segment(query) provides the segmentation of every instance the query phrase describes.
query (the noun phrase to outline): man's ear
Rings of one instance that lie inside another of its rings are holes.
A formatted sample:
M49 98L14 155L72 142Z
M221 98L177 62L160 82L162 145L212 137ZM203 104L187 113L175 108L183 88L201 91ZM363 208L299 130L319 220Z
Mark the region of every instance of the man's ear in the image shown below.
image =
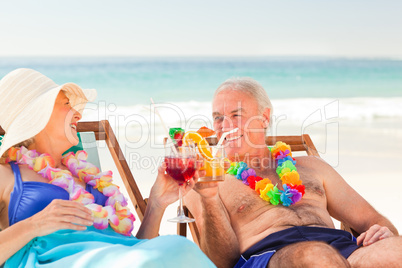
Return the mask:
M264 128L268 128L270 123L270 114L271 112L269 108L265 108L262 115L263 117L263 122Z

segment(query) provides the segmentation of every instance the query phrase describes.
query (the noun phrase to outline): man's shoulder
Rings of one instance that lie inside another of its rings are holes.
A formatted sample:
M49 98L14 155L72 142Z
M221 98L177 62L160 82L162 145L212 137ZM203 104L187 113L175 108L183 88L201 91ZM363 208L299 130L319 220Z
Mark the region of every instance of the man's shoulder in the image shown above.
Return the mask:
M303 163L309 164L307 163L319 163L317 162L325 163L325 161L321 158L317 156L309 155L305 156L298 156L293 158L298 162Z
M315 156L299 156L294 158L296 161L296 165L299 166L314 169L325 169L332 168L326 161L319 157Z

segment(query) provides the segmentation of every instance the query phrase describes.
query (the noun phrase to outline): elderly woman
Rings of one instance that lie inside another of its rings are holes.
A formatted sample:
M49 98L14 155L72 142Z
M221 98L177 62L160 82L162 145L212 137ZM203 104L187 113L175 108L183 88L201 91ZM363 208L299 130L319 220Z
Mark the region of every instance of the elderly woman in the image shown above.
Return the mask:
M83 90L72 82L60 86L39 72L29 69L17 69L6 75L0 82L0 124L6 132L0 150L0 263L0 267L5 261L5 267L109 267L152 267L156 266L181 267L191 265L195 267L215 267L212 263L190 240L177 236L163 236L157 237L162 216L167 206L177 200L177 183L165 173L165 167L160 167L155 183L151 190L149 203L142 223L136 237L132 236L134 216L126 207L126 200L112 182L110 172L101 172L94 166L86 161L86 152L62 156L62 153L78 142L76 127L85 104L95 98L96 94L95 90ZM186 194L195 184L193 178L188 185L181 186Z

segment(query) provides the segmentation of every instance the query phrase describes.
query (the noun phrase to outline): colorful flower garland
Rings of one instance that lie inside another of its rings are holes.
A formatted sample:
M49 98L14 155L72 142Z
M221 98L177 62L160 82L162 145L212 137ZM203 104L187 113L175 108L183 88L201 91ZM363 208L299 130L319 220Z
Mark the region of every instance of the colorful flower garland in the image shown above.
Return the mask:
M94 227L98 229L104 229L108 227L108 223L117 232L126 236L130 236L133 229L134 216L127 207L127 200L119 190L118 186L112 183L112 171L102 172L94 165L86 161L88 154L84 151L79 151L75 154L71 152L62 157L62 162L70 170L65 170L54 167L55 163L49 154L40 154L34 150L29 150L24 147L18 149L13 147L9 149L9 155L7 162L15 161L19 164L26 164L37 173L49 180L49 183L61 187L67 191L71 200L81 203L91 210L94 218ZM103 193L108 198L104 207L93 202L95 197L81 186L75 183L74 177L76 177Z
M301 200L301 199L305 192L305 187L299 177L299 175L295 166L296 162L291 153L290 146L282 142L278 142L270 149L272 157L276 160L277 166L276 171L282 182L283 190L279 190L275 184L275 187L268 178L262 178L256 175L255 170L247 167L247 164L243 162L235 162L231 163L231 167L225 173L233 175L258 193L262 199L274 205L282 204L284 206L289 206Z

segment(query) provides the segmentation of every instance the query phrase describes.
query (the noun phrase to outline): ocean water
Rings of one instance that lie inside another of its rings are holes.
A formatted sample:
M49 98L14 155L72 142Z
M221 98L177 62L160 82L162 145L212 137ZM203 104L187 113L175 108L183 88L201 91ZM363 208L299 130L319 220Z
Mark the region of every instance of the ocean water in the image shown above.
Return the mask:
M85 58L80 58L0 58L0 78L15 68L24 67L36 69L53 79L57 83L74 82L85 88L95 88L98 92L97 105L105 103L107 112L118 108L119 112L129 116L150 104L150 96L157 103L174 103L182 109L185 115L201 114L210 117L210 103L215 89L225 80L231 77L249 76L257 80L264 86L274 105L274 114L278 117L285 114L288 120L304 120L317 108L330 105L338 100L339 116L344 119L374 120L380 118L389 118L402 117L401 99L402 95L402 60L380 59L305 58L290 57L276 58ZM98 118L92 112L88 119L97 119L105 112L98 112ZM168 118L174 121L175 114Z
M230 77L247 76L254 78L264 86L272 99L300 98L316 98L387 97L402 96L402 60L345 59L329 58L292 58L287 58L0 58L0 78L12 70L19 67L27 67L36 69L50 77L57 83L74 82L86 88L97 88L99 95L99 99L123 105L128 105L148 103L150 96L161 101L209 101L214 91L220 83Z

